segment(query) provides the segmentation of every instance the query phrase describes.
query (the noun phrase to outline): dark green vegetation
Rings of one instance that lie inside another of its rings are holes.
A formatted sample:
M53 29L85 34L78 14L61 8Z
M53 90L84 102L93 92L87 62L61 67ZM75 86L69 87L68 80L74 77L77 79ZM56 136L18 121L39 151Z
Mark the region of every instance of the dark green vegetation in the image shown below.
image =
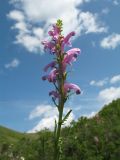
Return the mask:
M72 122L70 127L65 127L67 128L62 129L63 153L63 155L62 160L120 160L120 99L114 101L108 105L103 108L97 115L90 119L84 118L86 117L82 117L76 122ZM45 130L35 134L26 134L20 133L7 129L3 127L0 127L0 160L22 160L22 157L25 157L25 160L52 160L53 152L53 144L54 146L53 139L53 133L48 130Z

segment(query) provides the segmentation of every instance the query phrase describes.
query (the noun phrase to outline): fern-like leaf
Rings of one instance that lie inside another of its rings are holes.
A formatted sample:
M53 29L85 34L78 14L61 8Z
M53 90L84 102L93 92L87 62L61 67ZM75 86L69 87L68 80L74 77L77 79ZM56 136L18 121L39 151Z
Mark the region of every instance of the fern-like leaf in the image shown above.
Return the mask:
M62 121L62 126L66 120L67 122L67 120L69 116L72 111L71 109L65 116Z

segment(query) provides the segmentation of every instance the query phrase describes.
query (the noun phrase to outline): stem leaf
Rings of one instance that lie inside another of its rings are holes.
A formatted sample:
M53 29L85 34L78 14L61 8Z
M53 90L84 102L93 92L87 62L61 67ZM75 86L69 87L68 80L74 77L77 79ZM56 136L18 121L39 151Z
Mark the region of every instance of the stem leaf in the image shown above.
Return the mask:
M62 126L66 120L67 122L67 120L69 116L72 111L71 109L65 116L62 121Z

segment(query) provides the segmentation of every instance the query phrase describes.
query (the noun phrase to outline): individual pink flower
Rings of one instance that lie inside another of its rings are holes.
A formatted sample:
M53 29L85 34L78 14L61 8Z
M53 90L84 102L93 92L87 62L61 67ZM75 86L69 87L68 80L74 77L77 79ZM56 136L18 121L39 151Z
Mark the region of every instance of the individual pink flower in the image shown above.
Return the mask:
M49 68L54 68L56 64L56 61L52 61L52 62L45 66L44 69L45 73Z
M49 31L48 33L51 37L52 35L53 40L56 40L54 41L58 40L58 38L60 34L60 28L58 26L54 25L53 26L53 30Z
M79 53L80 55L80 49L78 48L75 48L71 49L67 51L65 57L64 55L63 64L63 71L65 71L67 64L72 65L72 62L76 61L76 59L78 55Z
M50 75L46 75L42 77L42 80L48 80L50 82L56 82L57 72L58 72L57 69L53 69L49 74Z
M53 96L55 100L58 98L59 98L59 93L58 92L53 90L54 91L49 92L49 96Z
M71 32L65 37L64 36L63 42L63 46L67 45L70 46L71 46L70 38L75 35L75 32L73 31Z
M49 51L53 53L55 53L55 45L52 41L48 42L50 41L42 41L42 45L44 45L44 49L45 51Z
M77 55L80 54L80 49L78 48L75 48L71 49L67 51L63 61L63 63L71 64L71 62L76 61Z
M80 87L75 84L69 83L65 83L64 86L64 92L66 93L71 91L72 90L76 92L76 94L80 94L81 92L80 88L78 88Z

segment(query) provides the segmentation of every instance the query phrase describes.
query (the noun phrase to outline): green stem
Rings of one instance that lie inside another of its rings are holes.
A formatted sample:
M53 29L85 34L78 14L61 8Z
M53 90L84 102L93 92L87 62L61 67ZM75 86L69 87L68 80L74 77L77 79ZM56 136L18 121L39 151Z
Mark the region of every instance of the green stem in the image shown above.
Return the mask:
M64 85L64 77L62 69L62 59L60 54L59 70L59 76L60 76L58 81L59 91L60 97L58 107L59 115L58 122L57 126L58 126L57 128L55 140L55 144L54 155L54 160L59 160L60 158L60 152L59 143L59 139L61 135L62 118L63 114L64 102L64 89L63 91Z

